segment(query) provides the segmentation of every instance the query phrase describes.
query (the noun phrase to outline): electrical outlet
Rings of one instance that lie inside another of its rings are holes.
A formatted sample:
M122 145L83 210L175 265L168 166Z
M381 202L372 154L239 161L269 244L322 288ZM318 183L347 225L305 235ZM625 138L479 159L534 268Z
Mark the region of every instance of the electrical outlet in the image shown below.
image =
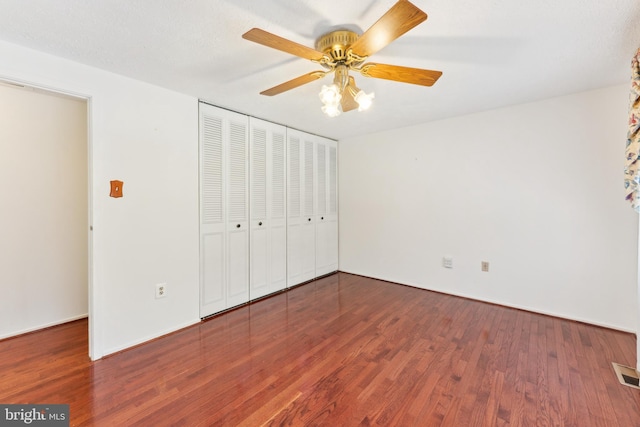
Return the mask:
M160 298L164 298L166 295L166 283L159 283L161 284L156 284L156 293L155 295L156 299Z
M485 261L482 261L481 264L481 270L484 272L488 272L489 270L489 262Z
M445 268L453 268L453 258L449 256L445 256L442 260L442 266Z

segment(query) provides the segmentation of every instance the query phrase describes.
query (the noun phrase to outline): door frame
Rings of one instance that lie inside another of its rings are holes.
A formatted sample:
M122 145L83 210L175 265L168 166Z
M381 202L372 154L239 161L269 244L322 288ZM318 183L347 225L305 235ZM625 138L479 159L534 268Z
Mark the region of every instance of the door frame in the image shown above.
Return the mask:
M25 88L30 88L37 91L61 95L84 101L86 106L87 133L85 140L87 151L87 222L88 226L87 231L87 290L88 348L88 355L92 361L98 359L102 356L98 352L95 339L97 335L96 314L96 302L93 276L94 278L93 247L94 249L93 234L93 150L92 125L93 121L92 110L92 98L90 95L75 93L64 89L54 88L27 81L12 78L0 75L0 82L10 85Z

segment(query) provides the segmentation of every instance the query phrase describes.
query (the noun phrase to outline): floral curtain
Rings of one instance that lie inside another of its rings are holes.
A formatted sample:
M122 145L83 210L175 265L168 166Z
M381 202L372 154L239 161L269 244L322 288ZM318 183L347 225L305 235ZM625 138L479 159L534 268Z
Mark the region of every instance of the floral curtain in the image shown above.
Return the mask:
M640 213L640 174L639 170L640 164L640 64L640 47L632 59L632 71L629 116L629 123L626 148L625 178L626 200L630 201L634 209Z

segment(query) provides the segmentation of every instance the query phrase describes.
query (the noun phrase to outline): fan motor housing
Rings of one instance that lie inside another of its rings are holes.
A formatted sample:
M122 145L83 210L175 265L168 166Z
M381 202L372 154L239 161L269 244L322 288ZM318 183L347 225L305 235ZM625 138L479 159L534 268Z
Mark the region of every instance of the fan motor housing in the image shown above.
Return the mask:
M334 61L345 61L347 58L347 49L358 39L359 35L353 31L345 30L336 30L321 36L316 41L316 49L321 52L330 55Z

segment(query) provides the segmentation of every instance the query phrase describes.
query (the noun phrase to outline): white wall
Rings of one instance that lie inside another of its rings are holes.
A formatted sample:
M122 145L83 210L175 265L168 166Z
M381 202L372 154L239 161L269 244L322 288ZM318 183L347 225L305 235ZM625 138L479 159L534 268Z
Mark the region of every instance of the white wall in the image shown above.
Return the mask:
M0 338L18 334L80 318L86 317L88 309L87 293L88 289L87 244L88 229L87 126L87 105L85 101L66 97L0 85L0 198L2 205L0 212L0 325Z
M623 85L386 132L340 140L340 270L630 331L637 330L637 253L638 217L624 200L623 171L627 118L628 86ZM453 256L453 269L444 269L441 264L443 255ZM481 261L490 261L490 272L480 272Z
M21 82L89 97L89 133L91 153L90 174L92 199L90 204L94 228L91 248L94 268L90 274L93 283L90 292L90 327L93 331L90 351L94 358L131 346L198 321L198 126L197 99L80 64L0 41L0 78ZM109 198L109 182L116 179L123 181L124 198ZM155 300L155 283L166 282L168 297Z
M617 87L513 107L340 142L341 270L635 331L636 314L637 218L622 199L622 156L626 131L627 87ZM90 301L93 358L97 358L198 321L198 180L197 99L0 41L0 78L89 97L90 183L93 232ZM109 180L124 180L124 198L109 198ZM155 283L167 282L168 297L155 300ZM441 268L442 255L454 256L454 269ZM491 261L490 273L480 273L480 260Z

